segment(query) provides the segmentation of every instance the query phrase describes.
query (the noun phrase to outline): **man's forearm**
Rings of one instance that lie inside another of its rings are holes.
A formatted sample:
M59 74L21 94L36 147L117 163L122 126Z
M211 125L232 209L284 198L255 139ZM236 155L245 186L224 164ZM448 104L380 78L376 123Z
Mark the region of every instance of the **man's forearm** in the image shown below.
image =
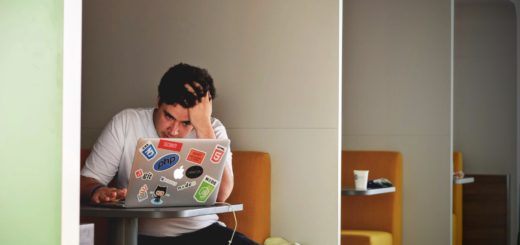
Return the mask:
M197 138L202 139L216 139L216 135L210 123L209 126L202 127L198 128L195 129L197 136Z
M233 174L230 167L229 166L225 166L219 190L217 197L217 201L220 202L224 202L228 199L232 192L234 185L234 179Z

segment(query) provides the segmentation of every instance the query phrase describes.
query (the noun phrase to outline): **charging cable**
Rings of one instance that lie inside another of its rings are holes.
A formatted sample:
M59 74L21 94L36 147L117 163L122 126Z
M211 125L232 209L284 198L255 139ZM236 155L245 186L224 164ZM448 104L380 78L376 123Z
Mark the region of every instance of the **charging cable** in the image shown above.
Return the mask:
M227 205L231 211L232 211L235 223L234 227L233 232L229 241L228 240L228 245L231 245L233 239L236 231L237 230L238 222L235 211L236 210L232 209L232 205L230 203L222 202L217 202L215 203L220 204Z

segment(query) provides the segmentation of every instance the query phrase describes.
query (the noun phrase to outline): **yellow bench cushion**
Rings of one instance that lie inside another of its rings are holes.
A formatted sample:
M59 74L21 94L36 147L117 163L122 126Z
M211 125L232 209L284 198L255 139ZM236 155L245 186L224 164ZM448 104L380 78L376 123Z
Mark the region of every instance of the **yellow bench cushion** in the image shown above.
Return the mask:
M341 244L356 245L392 245L392 234L388 232L379 231L363 230L341 230Z

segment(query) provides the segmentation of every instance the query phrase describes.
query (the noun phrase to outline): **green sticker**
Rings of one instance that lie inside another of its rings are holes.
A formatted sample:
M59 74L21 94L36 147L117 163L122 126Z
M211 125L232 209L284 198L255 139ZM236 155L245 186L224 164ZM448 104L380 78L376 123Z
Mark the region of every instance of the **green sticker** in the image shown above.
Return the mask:
M198 188L194 195L194 199L198 202L202 203L206 202L213 192L214 191L217 184L217 180L214 179L207 175L206 175L201 183Z

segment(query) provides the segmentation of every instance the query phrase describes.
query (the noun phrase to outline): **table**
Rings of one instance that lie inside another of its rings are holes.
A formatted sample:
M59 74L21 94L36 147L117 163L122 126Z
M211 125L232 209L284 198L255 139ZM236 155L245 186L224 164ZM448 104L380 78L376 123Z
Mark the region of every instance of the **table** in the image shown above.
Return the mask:
M216 204L212 206L184 207L173 207L151 208L112 208L93 206L81 206L81 216L88 217L96 217L115 218L115 239L114 244L119 245L137 245L138 231L138 218L168 218L189 217L212 214L224 213L243 210L243 204L234 204L230 205L220 204Z
M366 190L358 190L354 188L348 187L346 187L342 189L342 195L351 196L361 196L376 195L394 192L396 191L395 187L375 188L372 189L370 188Z
M474 183L474 177L468 177L460 178L454 177L453 180L454 180L454 184L465 184Z

